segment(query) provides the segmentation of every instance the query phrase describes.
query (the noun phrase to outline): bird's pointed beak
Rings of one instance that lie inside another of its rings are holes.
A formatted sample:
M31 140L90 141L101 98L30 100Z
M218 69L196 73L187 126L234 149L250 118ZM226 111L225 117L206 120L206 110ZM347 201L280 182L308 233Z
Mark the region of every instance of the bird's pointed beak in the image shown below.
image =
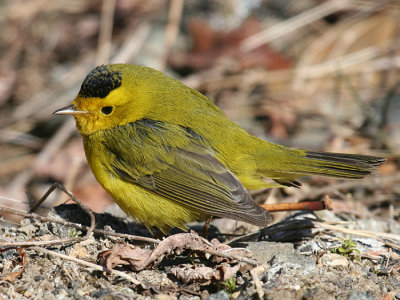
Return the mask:
M71 115L86 114L90 113L89 111L85 111L77 110L75 106L74 105L70 105L70 106L62 108L58 110L53 113L55 115Z

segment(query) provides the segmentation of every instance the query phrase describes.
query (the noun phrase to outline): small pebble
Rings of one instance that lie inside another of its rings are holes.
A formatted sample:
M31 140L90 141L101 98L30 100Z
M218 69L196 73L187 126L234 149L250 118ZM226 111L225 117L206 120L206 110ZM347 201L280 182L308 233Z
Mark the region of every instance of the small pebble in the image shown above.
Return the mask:
M347 258L338 254L334 253L327 253L321 257L321 261L324 266L336 267L340 266L343 267L347 267L349 264L349 262Z

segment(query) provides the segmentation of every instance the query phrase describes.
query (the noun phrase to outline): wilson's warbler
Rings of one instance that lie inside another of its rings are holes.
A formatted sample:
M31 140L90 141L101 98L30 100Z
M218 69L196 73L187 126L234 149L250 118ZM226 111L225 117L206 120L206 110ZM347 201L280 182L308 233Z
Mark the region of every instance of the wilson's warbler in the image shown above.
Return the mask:
M150 68L136 65L112 64L97 67L89 73L83 82L80 91L71 106L55 111L57 115L74 115L77 127L81 134L88 163L100 184L106 189L125 212L138 219L150 229L155 226L165 233L175 226L186 231L186 222L205 219L211 216L227 217L261 226L267 225L271 219L269 213L255 203L246 190L275 186L297 186L296 178L309 174L345 178L361 178L367 175L385 160L380 157L319 152L295 149L274 144L250 135L229 119L222 112L209 98L160 72Z

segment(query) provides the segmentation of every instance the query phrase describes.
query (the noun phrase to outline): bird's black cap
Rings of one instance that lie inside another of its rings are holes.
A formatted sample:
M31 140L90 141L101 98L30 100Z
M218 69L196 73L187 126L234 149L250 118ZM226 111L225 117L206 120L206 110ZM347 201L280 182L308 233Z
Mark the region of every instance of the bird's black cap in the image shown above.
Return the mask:
M113 70L112 65L101 65L92 70L86 77L82 84L79 94L80 97L86 98L90 98L95 97L104 98L113 90L121 86L122 82L122 77L120 71Z

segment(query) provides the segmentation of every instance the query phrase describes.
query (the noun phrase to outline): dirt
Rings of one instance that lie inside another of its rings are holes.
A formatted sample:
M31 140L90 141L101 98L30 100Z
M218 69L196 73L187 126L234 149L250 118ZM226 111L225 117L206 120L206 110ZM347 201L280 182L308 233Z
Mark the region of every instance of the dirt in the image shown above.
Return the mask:
M118 276L111 275L63 258L41 253L28 247L23 250L26 254L26 264L20 275L12 281L1 280L0 285L0 294L3 299L178 299L257 299L261 296L266 299L379 299L389 295L394 299L400 299L400 275L399 271L400 259L399 252L371 238L358 238L354 235L352 240L356 245L348 257L334 253L332 249L341 245L338 232L308 228L315 217L309 214L296 214L277 224L282 228L294 222L302 223L292 241L280 242L272 241L284 237L288 237L288 231L283 230L274 234L265 235L266 229L260 231L258 235L243 236L230 245L234 248L245 248L250 250L253 259L257 260L260 266L256 267L230 259L214 262L213 257L200 252L188 251L177 253L173 251L157 265L140 271L134 271L126 266L119 266L115 268L134 277L139 284L134 284ZM40 222L33 218L23 220L20 226L1 226L0 240L12 241L57 239L84 233L53 222ZM83 241L59 246L46 247L50 250L96 264L99 264L98 254L127 241L122 238L96 234ZM96 214L97 228L103 228L106 224L119 232L147 234L144 228L125 219L121 219L108 214ZM16 248L2 252L0 266L1 278L22 269L23 264L21 255ZM200 270L205 267L225 269L237 265L239 270L230 280L219 281L214 278L206 282ZM60 218L56 212L72 221L88 219L75 205L63 205L50 212L51 217ZM198 278L185 283L172 274L183 267L198 271ZM371 225L390 229L391 233L399 234L400 226L396 224L388 225L388 221L375 221ZM223 241L228 238L218 234L218 229L210 230L209 240L216 237ZM153 249L154 245L135 242L129 242L146 249ZM366 221L351 225L367 228ZM257 289L255 280L259 280L259 284L263 295Z

